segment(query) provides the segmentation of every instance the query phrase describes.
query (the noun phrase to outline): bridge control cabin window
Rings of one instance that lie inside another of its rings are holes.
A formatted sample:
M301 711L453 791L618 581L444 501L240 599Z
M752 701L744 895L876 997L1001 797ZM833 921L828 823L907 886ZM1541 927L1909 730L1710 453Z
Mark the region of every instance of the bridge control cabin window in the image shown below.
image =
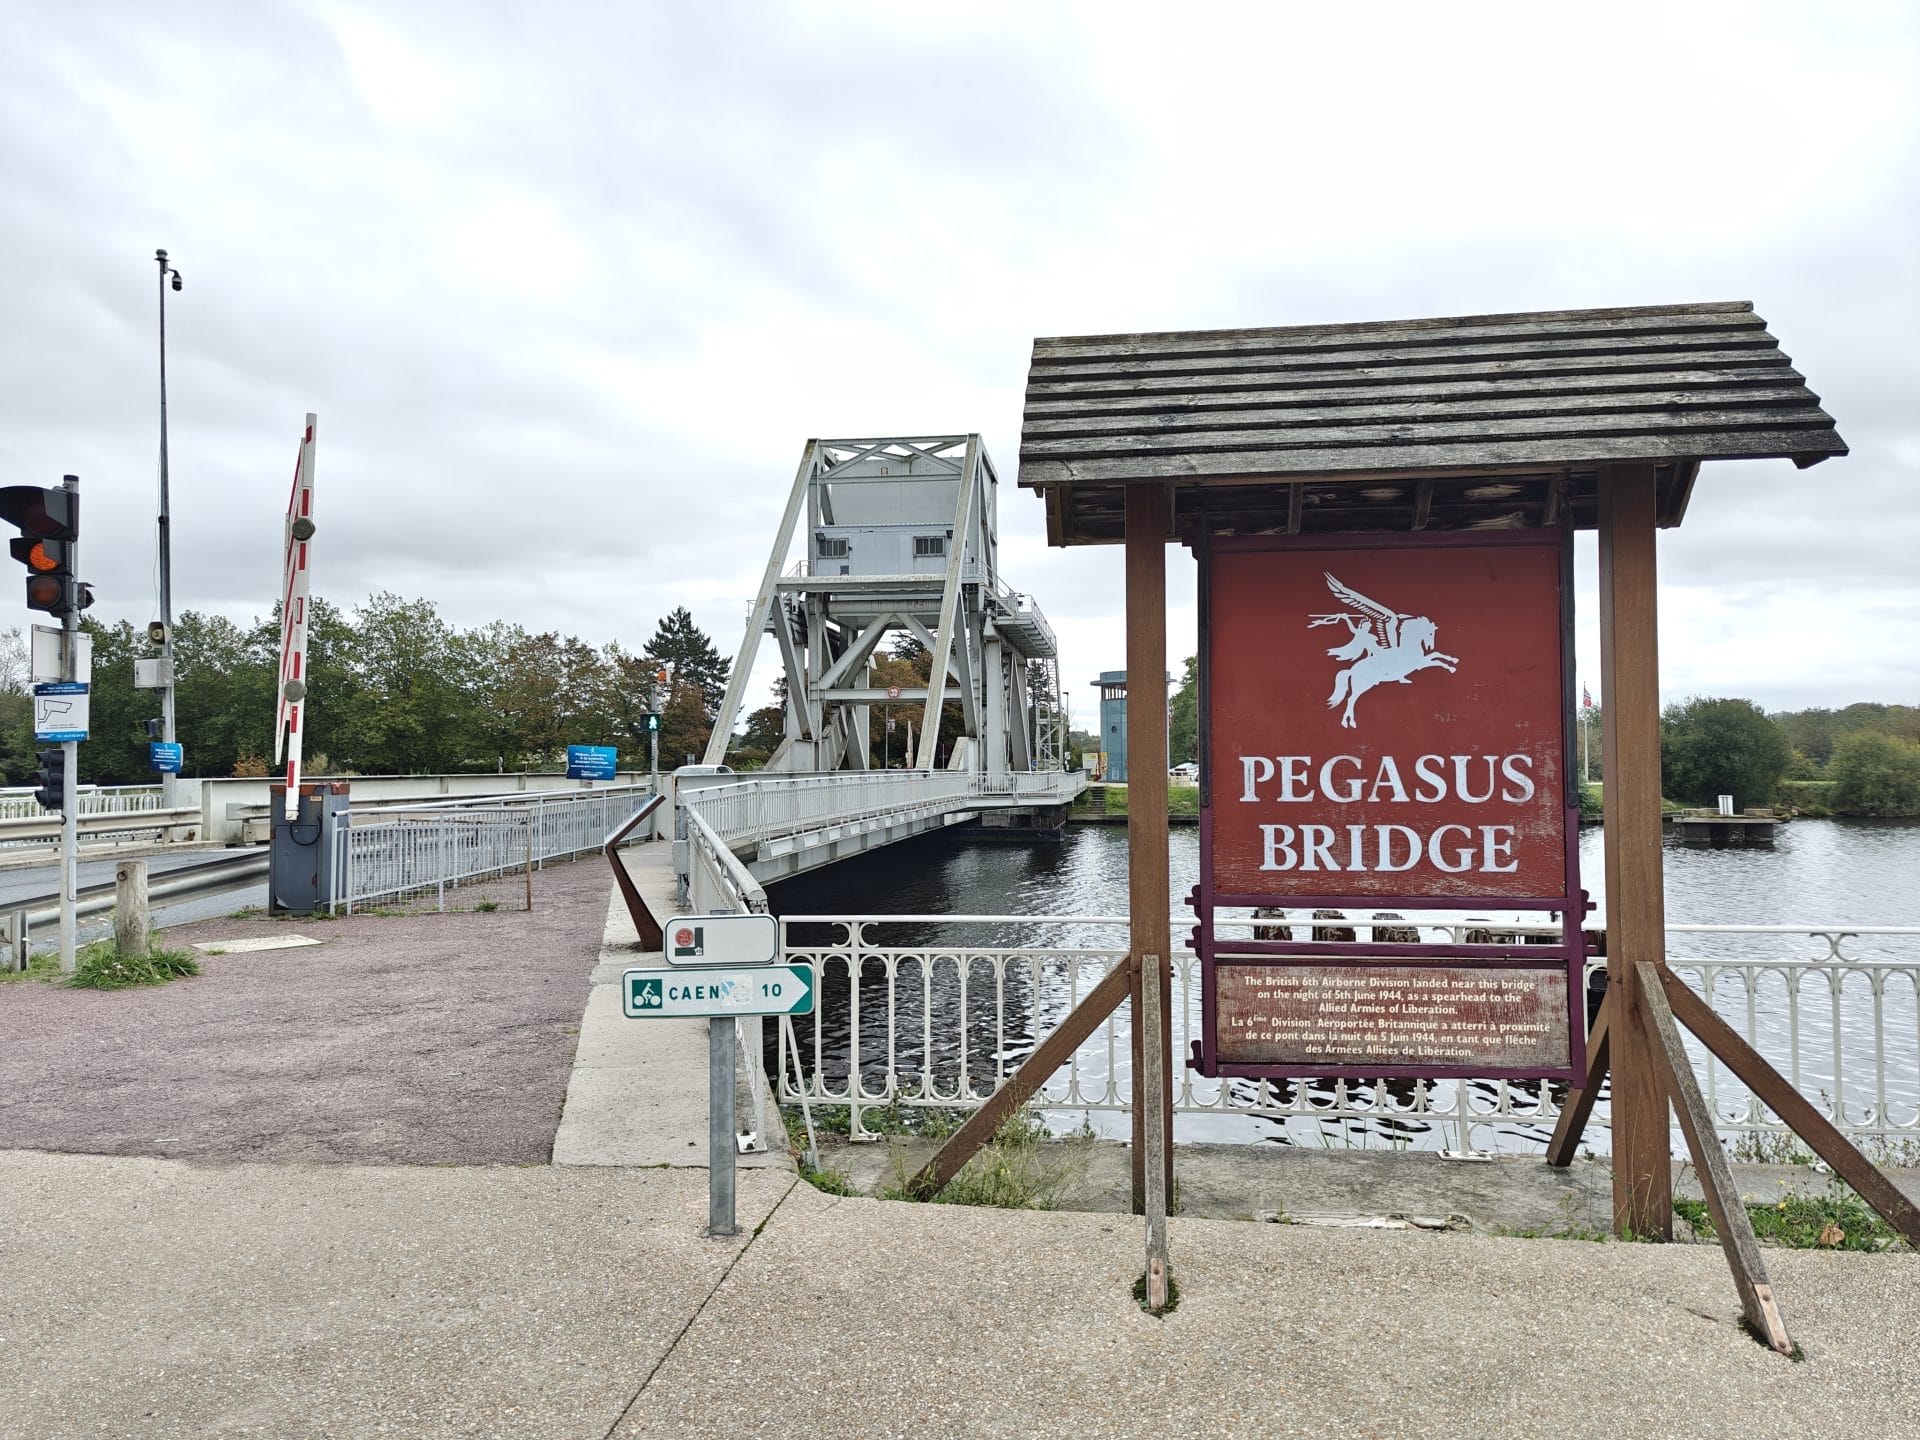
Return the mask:
M817 537L818 557L824 559L846 559L849 554L849 541L844 537L831 537L822 535Z
M947 553L947 539L945 535L915 535L913 539L913 553L915 559L944 557Z

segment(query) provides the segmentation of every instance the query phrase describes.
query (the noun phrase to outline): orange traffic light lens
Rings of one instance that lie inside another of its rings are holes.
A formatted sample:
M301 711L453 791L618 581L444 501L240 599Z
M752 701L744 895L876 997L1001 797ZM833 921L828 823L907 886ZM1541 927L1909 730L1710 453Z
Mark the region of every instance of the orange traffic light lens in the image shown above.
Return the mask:
M44 543L36 542L30 549L25 557L25 562L30 569L39 572L49 572L58 568L59 562L47 553Z

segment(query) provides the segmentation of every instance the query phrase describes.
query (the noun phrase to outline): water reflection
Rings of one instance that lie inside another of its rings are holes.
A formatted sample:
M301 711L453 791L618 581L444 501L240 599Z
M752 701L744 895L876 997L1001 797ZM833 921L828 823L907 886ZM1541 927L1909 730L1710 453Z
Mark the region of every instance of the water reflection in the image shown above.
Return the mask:
M827 1081L838 1090L855 1064L876 1091L890 1063L910 1091L952 1096L965 1076L977 1093L989 1091L1105 972L1096 955L1124 943L1124 930L1093 924L1044 927L1015 923L938 926L895 922L873 929L865 938L899 955L862 957L856 978L843 958L826 966L819 1008L801 1036L822 1041ZM1840 978L1788 968L1827 956L1825 944L1807 937L1689 935L1673 947L1675 965L1710 966L1715 959L1760 956L1780 962L1747 982L1745 969L1712 975L1715 1007L1756 1038L1757 1048L1811 1094L1844 1094L1850 1120L1867 1124L1880 1107L1894 1123L1911 1123L1920 1105L1920 1001L1912 974L1895 972L1877 994L1862 972ZM777 914L951 914L1119 916L1127 906L1127 844L1122 827L1074 827L1060 844L964 842L932 835L771 887ZM1667 916L1671 924L1892 926L1920 924L1920 824L1798 821L1781 828L1773 850L1666 848ZM1237 1104L1298 1107L1310 1113L1288 1118L1228 1113L1177 1116L1180 1139L1435 1148L1463 1143L1455 1124L1426 1112L1414 1085L1389 1081L1211 1081L1195 1078L1195 1099L1209 1104L1224 1083ZM1537 1150L1551 1132L1551 1121L1524 1119L1545 1097L1556 1103L1563 1087L1464 1081L1475 1113L1518 1110L1521 1117L1473 1130L1474 1145ZM1096 1036L1076 1059L1083 1098L1122 1093L1130 1080L1123 1005L1112 1037ZM1169 839L1175 913L1198 878L1197 832L1178 828ZM1732 1115L1748 1102L1746 1090L1695 1047L1696 1064L1710 1098ZM1081 946L1091 953L1074 962L1016 956L1002 967L970 951L1024 946ZM1183 1057L1199 1022L1199 996L1188 986L1174 997L1175 1056ZM1849 958L1914 959L1915 946L1860 936L1845 943ZM1581 838L1584 882L1603 901L1601 835L1591 830ZM790 937L797 946L839 946L845 931L796 925ZM1886 1058L1887 1093L1858 1088L1877 1042ZM1310 1112L1358 1099L1379 1112L1363 1122ZM1123 1135L1127 1117L1095 1114L1096 1129ZM1431 1108L1452 1108L1453 1081L1431 1089ZM1789 1017L1803 1036L1798 1057L1788 1052ZM1176 954L1186 929L1175 923Z

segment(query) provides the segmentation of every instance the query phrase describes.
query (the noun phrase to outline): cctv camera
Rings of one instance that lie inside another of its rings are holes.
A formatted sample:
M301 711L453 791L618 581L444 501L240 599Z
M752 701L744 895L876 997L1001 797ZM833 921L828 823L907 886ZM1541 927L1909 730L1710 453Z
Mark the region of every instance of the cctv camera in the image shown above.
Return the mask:
M173 273L171 280L171 288L176 292L182 291L182 281L181 276L177 273Z

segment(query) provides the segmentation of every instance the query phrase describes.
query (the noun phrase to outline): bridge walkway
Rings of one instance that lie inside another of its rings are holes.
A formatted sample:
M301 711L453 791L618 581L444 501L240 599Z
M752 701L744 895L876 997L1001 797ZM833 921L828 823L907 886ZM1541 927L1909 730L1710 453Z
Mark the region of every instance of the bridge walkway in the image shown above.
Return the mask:
M661 950L639 951L637 930L616 887L610 887L605 930L581 1024L575 1058L553 1151L553 1164L571 1166L681 1166L705 1168L708 1161L708 1022L704 1020L629 1020L623 1016L619 979L628 966L665 963ZM629 847L621 853L637 890L653 914L662 921L678 911L672 845L653 843ZM764 1110L775 1133L763 1149L738 1156L741 1167L792 1168L770 1097ZM753 1124L754 1108L748 1075L755 1067L743 1064L736 1112L743 1124Z

